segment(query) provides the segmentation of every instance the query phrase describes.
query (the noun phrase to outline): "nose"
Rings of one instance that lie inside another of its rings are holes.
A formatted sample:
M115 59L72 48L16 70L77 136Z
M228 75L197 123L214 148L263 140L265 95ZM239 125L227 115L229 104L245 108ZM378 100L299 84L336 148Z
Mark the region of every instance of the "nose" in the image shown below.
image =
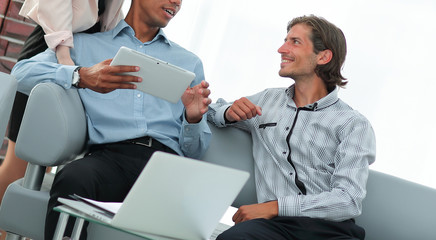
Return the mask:
M278 53L280 53L281 54L287 52L286 45L285 47L286 43L286 42L282 44L280 48L279 46Z
M175 4L179 6L181 5L182 1L183 0L170 0L170 3Z

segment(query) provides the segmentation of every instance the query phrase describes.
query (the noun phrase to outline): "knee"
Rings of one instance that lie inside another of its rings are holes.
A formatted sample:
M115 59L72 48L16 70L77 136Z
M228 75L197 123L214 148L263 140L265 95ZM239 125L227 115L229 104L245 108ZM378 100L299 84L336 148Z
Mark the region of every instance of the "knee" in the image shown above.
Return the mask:
M51 189L51 193L58 196L65 197L71 194L83 194L84 189L87 189L94 184L92 180L95 176L95 175L85 168L77 168L73 165L68 164L60 171L56 175Z
M216 240L229 240L244 239L241 235L240 237L241 232L238 232L234 231L234 227L231 228L223 232L219 235L217 236Z

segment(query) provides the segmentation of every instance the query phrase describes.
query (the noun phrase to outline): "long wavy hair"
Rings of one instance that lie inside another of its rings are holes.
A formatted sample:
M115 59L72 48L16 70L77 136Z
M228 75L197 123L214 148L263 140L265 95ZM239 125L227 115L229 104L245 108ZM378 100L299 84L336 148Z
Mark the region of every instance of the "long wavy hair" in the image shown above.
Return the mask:
M315 72L324 82L329 92L335 89L336 86L343 87L347 84L346 78L342 76L341 72L344 61L345 61L347 50L345 37L342 31L337 27L323 18L312 15L295 18L288 23L287 30L288 32L295 24L304 24L312 28L312 32L310 38L313 44L314 53L316 54L327 49L331 50L333 54L331 61L323 65L319 65L315 68Z

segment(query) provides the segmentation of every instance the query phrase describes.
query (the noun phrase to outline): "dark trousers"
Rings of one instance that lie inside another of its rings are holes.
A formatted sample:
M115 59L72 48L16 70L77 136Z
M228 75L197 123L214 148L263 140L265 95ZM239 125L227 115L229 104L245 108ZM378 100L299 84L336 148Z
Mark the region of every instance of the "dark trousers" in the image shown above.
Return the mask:
M167 147L160 147L160 149L138 145L130 143L122 142L96 146L92 148L90 152L83 158L68 164L56 175L50 193L50 199L48 204L45 228L45 240L52 240L55 231L59 215L60 214L52 209L58 205L57 197L69 198L70 194L77 194L84 197L101 201L122 202L153 153L158 150L176 154L174 151ZM65 236L70 236L74 225L74 219L70 219L66 229ZM81 239L86 239L86 225L81 235Z
M304 217L276 217L270 220L264 219L255 219L237 224L221 234L217 238L217 240L265 240L269 239L280 240L328 240L351 239L364 239L365 235L364 229L355 224L353 219L341 222L335 222L319 219Z

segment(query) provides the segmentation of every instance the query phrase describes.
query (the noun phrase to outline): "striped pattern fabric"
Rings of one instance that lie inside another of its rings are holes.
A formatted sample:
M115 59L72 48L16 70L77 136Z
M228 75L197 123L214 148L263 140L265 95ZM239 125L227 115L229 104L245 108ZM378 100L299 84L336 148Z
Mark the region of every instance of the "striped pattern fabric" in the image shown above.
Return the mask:
M211 105L208 114L208 120L215 123L220 128L229 125L243 129L251 133L253 141L253 154L255 161L255 176L258 202L265 202L278 199L279 209L279 216L303 216L338 221L349 219L360 215L362 208L362 201L366 194L366 184L368 176L368 166L375 161L375 135L370 123L366 118L338 98L338 89L334 90L325 97L312 104L298 108L293 101L294 85L288 88L277 88L267 89L257 94L247 97L251 101L262 108L262 115L245 121L226 125L224 118L224 112L231 104L221 99Z

